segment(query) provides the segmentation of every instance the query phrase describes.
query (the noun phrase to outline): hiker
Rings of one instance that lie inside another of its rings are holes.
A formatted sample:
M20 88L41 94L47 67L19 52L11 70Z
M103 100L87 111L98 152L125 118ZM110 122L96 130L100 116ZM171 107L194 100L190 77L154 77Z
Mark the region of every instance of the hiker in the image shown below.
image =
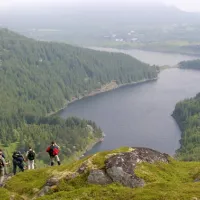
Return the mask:
M0 149L0 153L5 160L5 156L2 149Z
M34 169L34 165L35 161L34 163L35 157L35 152L30 146L29 149L26 154L26 159L28 163L28 170L33 169Z
M15 151L12 156L13 160L13 173L15 176L16 172L18 166L19 168L23 173L24 169L24 165L23 161L24 163L24 158L20 151Z
M0 153L4 159L5 161L6 157L5 159L5 154L4 154L2 149L0 149ZM4 173L6 174L7 173L7 169L5 164L4 169Z
M46 149L46 152L50 153L49 154L51 163L50 164L52 167L54 164L54 160L56 160L59 166L61 164L60 161L58 154L59 154L60 148L57 144L53 141L50 146Z
M1 188L3 186L3 182L5 177L6 170L5 172L6 166L8 163L6 163L5 159L4 159L2 151L0 153L0 186Z

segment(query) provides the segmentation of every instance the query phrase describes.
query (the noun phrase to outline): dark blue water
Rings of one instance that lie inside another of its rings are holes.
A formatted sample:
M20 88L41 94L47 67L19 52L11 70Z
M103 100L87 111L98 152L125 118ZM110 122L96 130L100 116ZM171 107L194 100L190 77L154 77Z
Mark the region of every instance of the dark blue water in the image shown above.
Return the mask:
M64 118L71 116L76 116L95 121L102 129L106 133L105 141L95 146L92 150L92 152L117 148L121 146L138 146L149 147L173 155L179 147L180 131L176 123L171 115L177 102L189 97L193 97L196 93L200 92L200 72L198 71L174 69L170 69L161 72L157 81L156 81L135 86L129 86L95 96L83 99L72 104L62 111L60 112L60 116Z

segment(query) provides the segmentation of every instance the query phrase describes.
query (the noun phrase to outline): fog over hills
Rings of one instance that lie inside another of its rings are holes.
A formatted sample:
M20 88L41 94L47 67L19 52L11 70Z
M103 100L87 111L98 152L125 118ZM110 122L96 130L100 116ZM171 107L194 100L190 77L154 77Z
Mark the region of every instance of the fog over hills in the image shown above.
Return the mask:
M170 6L166 6L160 3L132 3L128 0L122 1L99 1L93 2L87 1L83 3L66 3L60 0L56 3L50 0L49 4L34 4L28 3L16 5L15 4L10 6L6 9L2 9L0 23L5 26L20 27L18 26L29 28L31 26L35 28L42 28L40 27L48 28L53 28L58 27L62 28L67 27L69 22L78 23L78 24L82 22L89 24L95 21L98 25L117 23L119 26L122 23L138 25L138 24L142 25L162 23L170 23L187 22L194 23L198 20L196 18L200 17L197 14L184 12L174 7Z
M27 31L35 29L50 29L57 32L45 34L47 33L39 33L41 38L49 38L51 40L64 40L68 41L73 40L79 40L81 41L87 38L93 39L95 40L109 33L133 30L136 28L147 27L157 27L176 24L200 24L200 14L197 13L185 12L173 6L167 6L161 3L143 2L138 3L138 2L128 0L122 1L116 1L112 0L108 1L103 0L103 1L82 1L78 0L66 2L62 0L54 1L50 0L42 1L40 5L38 1L33 1L13 0L9 5L9 1L1 6L0 19L0 26L13 29L32 37L40 37L32 32L27 34Z

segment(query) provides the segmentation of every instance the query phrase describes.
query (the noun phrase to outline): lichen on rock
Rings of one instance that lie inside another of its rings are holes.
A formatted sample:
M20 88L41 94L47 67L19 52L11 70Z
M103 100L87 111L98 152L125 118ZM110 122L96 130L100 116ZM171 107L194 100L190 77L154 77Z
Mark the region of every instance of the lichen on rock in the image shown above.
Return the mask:
M91 170L89 175L88 178L88 182L92 184L99 184L103 185L112 183L113 182L109 176L102 170L94 169L96 170Z
M133 150L128 152L116 154L108 158L105 162L105 170L107 175L111 178L113 182L116 182L120 183L125 186L132 187L130 188L144 186L145 184L144 180L136 176L135 172L134 171L138 163L145 162L151 163L160 162L164 162L168 163L168 155L164 154L161 153L151 149L145 148L132 148Z
M161 153L151 149L145 148L134 148L128 147L125 152L116 150L107 153L99 153L95 154L86 160L78 167L74 176L67 176L67 180L73 179L82 174L88 173L89 175L87 179L89 184L99 184L103 185L112 183L113 182L119 183L125 186L133 188L136 187L142 187L145 185L145 181L141 178L137 177L135 170L137 165L143 162L153 163L158 162L163 162L168 163L168 155ZM103 160L103 164L98 165L98 163L102 163Z
M148 148L137 148L121 147L121 148L109 151L100 152L69 164L70 165L65 165L27 171L16 175L6 182L5 188L2 188L0 194L0 199L5 199L22 200L28 199L33 200L52 200L56 199L61 200L70 199L68 200L81 199L94 199L98 200L107 199L113 200L117 199L121 200L130 199L138 200L145 199L151 200L160 199L165 199L172 200L176 199L187 200L200 200L200 195L199 191L200 187L199 177L200 173L200 166L199 162L181 162L169 157L167 154L163 154Z

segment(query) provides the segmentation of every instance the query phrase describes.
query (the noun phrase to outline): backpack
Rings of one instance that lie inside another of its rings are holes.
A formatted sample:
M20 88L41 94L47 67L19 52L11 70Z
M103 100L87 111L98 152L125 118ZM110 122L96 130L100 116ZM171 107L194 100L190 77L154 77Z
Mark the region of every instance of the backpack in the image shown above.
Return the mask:
M12 156L14 158L12 159L17 159L18 155L19 157L19 152L15 151Z
M58 147L52 145L51 147L50 145L49 154L51 157L52 157L56 155L58 155L59 151Z
M27 156L28 160L34 160L35 158L35 152L34 152L31 150L29 151Z
M1 151L2 156L5 160L5 156L3 152Z
M15 161L22 163L24 159L23 158L23 157L20 152L17 152L17 151L13 153L13 156L12 156Z
M4 168L4 163L2 158L0 158L0 169Z

